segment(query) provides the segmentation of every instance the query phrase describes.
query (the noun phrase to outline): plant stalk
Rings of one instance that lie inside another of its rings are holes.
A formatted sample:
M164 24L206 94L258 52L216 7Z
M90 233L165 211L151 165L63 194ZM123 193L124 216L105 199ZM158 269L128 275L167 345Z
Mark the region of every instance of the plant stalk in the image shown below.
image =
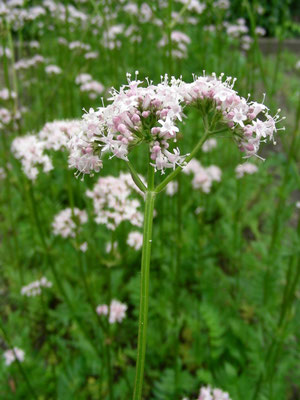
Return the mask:
M134 388L133 400L140 400L142 397L142 392L144 373L145 357L146 349L148 313L149 293L150 263L151 251L152 233L153 217L154 205L156 194L153 190L154 178L154 171L153 167L149 166L148 181L148 185L145 197L144 230L143 228L143 243L141 267L141 276L140 299L139 319L138 342L135 383Z

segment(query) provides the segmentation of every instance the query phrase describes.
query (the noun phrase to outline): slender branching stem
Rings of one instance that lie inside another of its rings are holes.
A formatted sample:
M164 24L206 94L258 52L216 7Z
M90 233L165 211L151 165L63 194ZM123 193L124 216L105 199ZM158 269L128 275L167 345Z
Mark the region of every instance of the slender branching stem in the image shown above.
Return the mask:
M137 350L136 372L134 389L133 400L141 400L142 394L146 350L147 334L148 313L149 295L150 269L151 248L152 240L152 235L153 215L155 199L157 194L162 191L171 180L175 179L182 169L180 165L164 179L160 184L155 187L154 178L154 169L149 161L147 182L147 186L145 194L145 207L144 218L143 241L141 268L140 304L139 313L138 343ZM209 132L207 124L205 122L205 132L191 153L186 157L186 164L195 156L209 136ZM132 165L131 167L132 171L137 175Z
M142 393L146 348L147 332L148 312L149 292L150 266L153 218L154 205L156 194L153 190L154 182L154 169L150 164L147 182L147 190L145 194L145 207L144 218L143 241L141 268L140 304L139 313L138 343L135 382L133 400L140 400L142 397Z

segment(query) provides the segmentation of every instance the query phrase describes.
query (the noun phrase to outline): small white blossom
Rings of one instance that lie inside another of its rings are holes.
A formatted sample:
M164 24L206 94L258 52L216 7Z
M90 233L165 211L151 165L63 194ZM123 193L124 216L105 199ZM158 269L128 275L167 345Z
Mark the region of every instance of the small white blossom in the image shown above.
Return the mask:
M50 75L58 75L62 73L62 72L61 68L55 65L49 65L45 67L45 72Z
M25 353L23 350L16 347L15 347L12 349L6 350L3 354L4 359L5 357L5 365L8 366L10 365L17 360L20 362L23 362L25 357Z
M32 282L26 286L23 286L21 289L21 294L28 297L33 297L41 294L42 290L42 288L48 288L52 287L52 283L49 281L48 281L46 277L43 277L39 280L37 280Z
M88 248L88 243L87 242L83 242L79 247L82 252L86 252Z
M73 209L73 213L71 208L66 208L58 213L54 218L52 225L54 235L60 236L64 238L71 237L76 237L76 229L79 229L79 226L87 222L88 218L86 211L75 208Z
M35 135L28 135L26 136L18 137L13 140L11 148L12 152L17 159L21 162L23 170L25 174L30 180L35 181L38 175L39 171L37 167L41 166L44 172L46 173L52 170L53 168L52 162L48 155L44 154L45 147L44 143L39 140Z
M126 316L127 305L118 301L118 300L113 299L111 302L109 307L105 304L104 304L97 306L96 311L99 315L108 315L108 319L110 324L112 324L117 323L115 322L121 323L122 321Z
M253 174L258 171L258 167L254 164L249 162L244 162L246 163L238 165L235 169L236 175L236 176L238 179L243 177L246 174Z
M117 177L110 176L104 177L100 177L93 189L86 192L86 195L93 200L93 203L96 223L106 225L107 229L114 230L124 221L127 221L135 226L142 227L143 216L140 210L141 204L139 200L132 197L133 191L136 187L130 175L122 173Z
M142 248L143 240L143 234L137 231L132 231L134 232L130 232L127 239L127 244L131 247L138 251L139 250Z
M231 400L228 393L216 388L217 389L213 389L209 386L205 387L201 387L199 395L198 400Z
M207 140L206 141L203 145L202 148L203 153L204 152L209 152L215 148L217 147L217 140L213 138Z
M169 196L174 196L174 194L176 194L178 190L178 182L176 181L171 181L171 183L170 181L166 187L166 194Z

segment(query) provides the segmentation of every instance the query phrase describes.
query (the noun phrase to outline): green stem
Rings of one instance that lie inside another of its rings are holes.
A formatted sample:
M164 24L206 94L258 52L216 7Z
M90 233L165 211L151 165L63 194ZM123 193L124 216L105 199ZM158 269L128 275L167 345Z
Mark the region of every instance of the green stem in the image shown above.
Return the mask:
M12 36L11 31L11 29L9 24L6 20L7 37L8 41L8 45L11 52L11 68L13 89L15 93L14 105L13 112L14 118L16 114L18 109L18 84L16 72L14 65L15 65L14 49Z
M5 173L5 183L6 201L8 209L8 219L10 228L6 229L8 230L7 234L8 246L10 253L11 258L13 263L15 263L18 270L19 274L20 285L23 286L24 281L22 263L20 262L19 249L19 244L18 242L16 225L14 217L12 197L11 188L11 172L8 166L10 154L10 151L5 132L2 132L1 136L3 144L3 157L4 163L3 165ZM13 246L11 246L10 234L11 234Z
M113 374L111 358L111 343L112 345L111 328L109 322L107 318L107 339L105 344L106 348L107 371L109 390L109 399L112 400L114 399L113 382ZM111 267L107 265L107 304L110 310L111 301L112 299L111 290ZM114 232L112 232L111 241L111 247L110 254L112 257L114 250Z
M145 200L144 227L143 234L143 247L142 251L141 274L140 300L139 319L138 342L135 382L133 400L140 400L142 397L142 390L144 373L145 355L146 351L147 329L149 293L150 262L151 253L152 231L154 203L155 201L156 193L153 189L154 181L154 171L153 167L149 166L148 181L148 185Z
M136 171L130 161L128 160L126 164L129 170L133 180L138 187L142 192L146 192L147 188L146 187L139 177Z
M168 21L167 28L168 48L168 64L169 74L172 75L173 73L173 66L172 47L172 43L171 32L172 34L171 22L172 14L173 2L172 0L168 0Z
M174 275L174 298L173 302L174 334L174 392L174 398L177 399L179 394L178 382L179 380L179 333L178 318L179 300L179 288L181 260L182 240L182 206L181 179L181 175L178 175L177 180L178 185L177 200L177 216L176 247L176 257Z

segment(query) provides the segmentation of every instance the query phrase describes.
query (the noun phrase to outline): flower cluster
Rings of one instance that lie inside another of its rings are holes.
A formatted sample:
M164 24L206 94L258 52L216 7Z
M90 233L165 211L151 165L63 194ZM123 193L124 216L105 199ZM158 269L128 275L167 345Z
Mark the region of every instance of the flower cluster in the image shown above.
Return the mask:
M85 92L89 94L89 98L94 99L100 94L104 91L104 86L99 82L95 80L93 80L92 76L86 73L81 73L83 74L80 74L76 77L75 82L80 85L80 90L81 92Z
M0 127L1 129L6 125L10 124L11 120L12 122L13 117L12 113L6 108L2 107L0 107Z
M236 176L238 179L243 177L246 174L253 174L257 172L258 171L258 167L254 164L249 162L245 162L245 163L239 165L235 168Z
M48 281L46 277L43 277L39 280L34 281L27 285L22 287L21 290L21 294L28 297L33 297L41 294L42 290L42 288L48 288L52 287L52 283L49 281Z
M79 134L72 137L69 143L70 153L69 163L71 167L76 168L80 174L92 174L99 171L102 166L102 156L107 152L114 156L127 161L130 150L136 145L144 141L149 143L151 163L155 168L163 173L166 168L174 169L177 165L184 166L184 161L186 157L181 155L178 147L170 148L176 143L179 130L178 124L184 116L184 107L191 106L197 107L201 113L207 115L209 110L214 115L210 124L210 129L217 127L226 128L231 132L239 147L249 157L257 154L261 142L268 139L273 140L274 133L278 130L275 124L281 120L277 112L274 118L269 115L267 107L263 104L251 101L240 96L233 88L235 79L229 78L223 81L223 73L219 78L214 74L210 76L194 77L193 83L186 83L182 79L171 78L170 82L166 74L162 79L161 83L155 85L147 80L148 86L141 86L141 81L137 80L131 81L128 73L128 84L121 87L119 92L114 89L111 93L111 105L101 107L97 110L91 109L83 115L82 128Z
M44 153L44 144L39 140L37 136L33 135L26 135L28 136L18 137L13 140L11 148L12 152L17 159L21 162L23 171L28 178L34 182L38 175L38 166L42 166L44 172L48 172L53 169L53 166L50 157Z
M62 72L61 68L56 65L49 65L45 67L45 72L49 75L55 75L53 76L61 74Z
M30 180L34 181L37 177L39 172L38 167L41 166L46 173L53 169L52 161L45 151L50 150L60 151L66 148L71 137L72 137L80 132L81 124L79 120L63 120L46 123L39 133L36 135L28 135L15 138L12 143L11 149L15 157L21 161L22 167L25 174ZM0 111L0 127L1 125L1 116L3 122L8 123L11 121L12 116L4 112L6 109L2 108Z
M74 135L76 135L80 130L80 120L64 120L51 122L46 123L42 129L38 134L38 138L42 145L44 149L49 150L53 150L58 151L62 150L67 147L69 139Z
M207 139L205 143L203 145L201 150L204 152L209 152L215 148L217 147L217 143L216 139L212 138L208 139Z
M178 31L174 31L171 33L172 49L172 56L175 58L181 59L183 58L187 58L187 46L191 43L191 39L185 33ZM166 36L162 36L164 37L159 41L158 46L161 47L166 47L168 44L168 40Z
M43 56L37 54L33 57L29 59L22 59L18 60L15 64L15 69L17 70L28 69L32 67L34 67L44 62L45 62L45 60Z
M186 167L184 167L183 172L187 174L193 174L192 185L194 189L201 189L205 193L209 193L211 189L212 185L214 181L220 182L222 173L219 167L213 165L208 167L203 167L198 160L194 159L188 163Z
M95 219L96 223L106 225L109 230L114 230L124 221L128 221L133 225L140 227L142 227L143 217L139 209L141 205L139 200L132 198L132 190L135 186L130 175L130 174L121 173L118 177L109 176L105 177L100 177L92 190L87 190L86 195L93 200L94 212L96 216Z
M6 350L3 354L4 359L5 357L5 365L9 366L10 365L17 360L20 362L23 362L25 357L25 353L23 350L16 347L15 347L12 349Z
M107 316L108 314L108 319L110 324L113 324L117 322L121 323L122 321L126 316L127 305L118 301L119 300L112 300L109 306L105 304L104 304L97 306L96 311L98 315L103 315Z
M209 386L205 387L201 387L199 395L198 400L230 400L229 394L226 392L224 392L220 389L213 389Z
M3 100L15 99L16 98L16 94L15 92L8 89L8 88L4 88L0 90L0 99Z
M127 239L127 244L131 247L138 251L139 250L142 248L143 240L143 235L141 232L137 231L132 231L134 232L130 232Z
M62 236L63 238L72 237L74 238L76 235L76 231L79 226L87 222L88 218L86 211L75 208L73 210L70 208L66 208L57 214L54 218L52 225L54 235Z

